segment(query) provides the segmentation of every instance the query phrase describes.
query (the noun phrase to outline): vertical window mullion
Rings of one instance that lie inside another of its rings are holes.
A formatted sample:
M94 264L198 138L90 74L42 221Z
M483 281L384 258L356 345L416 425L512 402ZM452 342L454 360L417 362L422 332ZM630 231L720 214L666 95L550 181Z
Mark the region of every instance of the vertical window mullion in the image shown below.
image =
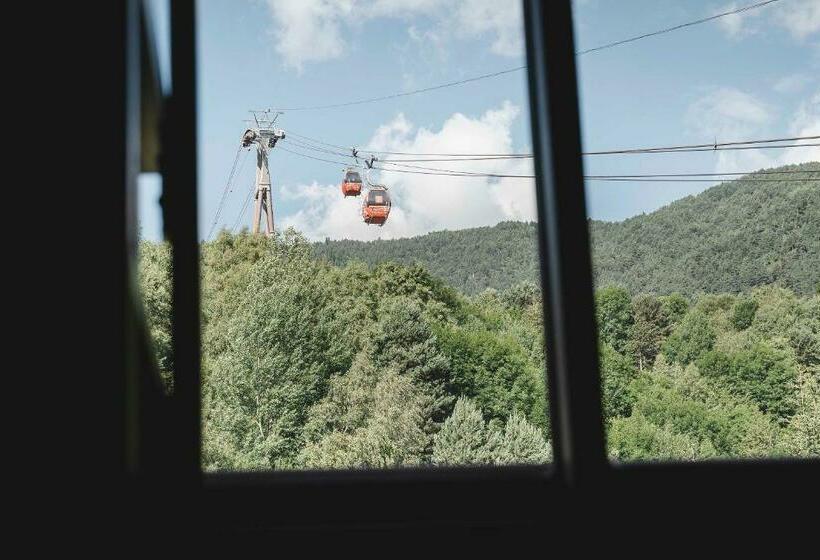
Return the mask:
M589 238L586 214L571 6L570 0L524 0L533 143L535 163L542 284L544 288L545 331L552 426L557 473L569 484L578 486L600 478L607 469L602 413Z
M164 192L164 227L172 248L172 299L173 303L172 330L175 376L170 432L169 466L178 467L186 480L197 482L200 478L200 368L199 253L197 223L197 134L195 2L191 0L176 0L171 3L171 66L173 93L168 101L162 146L165 181Z

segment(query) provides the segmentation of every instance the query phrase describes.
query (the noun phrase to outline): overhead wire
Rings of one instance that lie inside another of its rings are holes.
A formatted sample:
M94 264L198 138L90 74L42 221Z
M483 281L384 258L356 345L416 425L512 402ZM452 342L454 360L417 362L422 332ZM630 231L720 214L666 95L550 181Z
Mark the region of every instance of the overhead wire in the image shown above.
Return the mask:
M238 226L242 221L244 217L250 202L255 191L255 180L251 183L251 187L246 196L242 206L236 220L231 228L231 233L235 232Z
M231 187L232 182L235 175L238 161L239 161L243 146L240 144L236 153L225 187L223 191L210 229L206 239L211 237L215 229Z
M629 38L616 41L602 45L577 52L576 55L583 55L611 48L636 41L655 36L679 30L688 27L705 23L728 16L733 15L760 8L781 0L767 0L756 4L748 5L728 11L663 29Z
M737 141L653 147L627 148L581 152L585 156L618 155L664 153L680 153L729 150L762 149L776 149L817 146L819 144L799 141L820 139L820 134L810 136L784 137L778 138L743 140ZM412 162L477 161L499 159L525 159L534 157L532 153L440 153L396 152L361 149L360 154L419 156L415 158L396 158L380 159L381 163L394 162ZM297 140L298 145L304 148L340 156L352 158L352 148L346 148L310 137L311 143L326 146L331 146L351 153L331 151L307 142ZM298 133L288 132L300 138L310 138Z
M299 106L287 108L277 108L277 110L286 112L295 111L320 110L353 106L409 96L461 85L512 73L527 69L527 64L480 75L422 88L379 96L343 102L320 105L306 106ZM725 17L761 8L781 0L767 0L744 6L710 16L635 36L615 41L576 52L577 57L615 47L648 38L672 32L685 28L705 23Z
M723 177L731 177L763 175L773 175L778 176L814 173L810 171L794 170L782 170L778 171L759 171L715 173L679 173L657 174L607 175L585 175L583 179L592 181L647 182L711 182L719 180ZM410 167L414 169L399 169L374 166L373 169L386 172L443 176L493 178L520 178L533 179L534 175L464 171L451 169L429 168L421 166L402 165L401 167ZM318 157L281 147L282 150L301 157L342 166L350 166L350 163ZM743 181L772 182L781 182L794 181L791 179L757 179L753 177ZM820 177L805 177L797 180L816 182L820 181Z

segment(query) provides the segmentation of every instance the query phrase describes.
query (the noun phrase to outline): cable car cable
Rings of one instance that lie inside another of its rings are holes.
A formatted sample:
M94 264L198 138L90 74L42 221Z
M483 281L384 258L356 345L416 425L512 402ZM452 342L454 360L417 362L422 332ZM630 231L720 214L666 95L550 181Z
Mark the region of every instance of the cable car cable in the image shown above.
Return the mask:
M231 184L236 172L237 163L240 157L243 147L240 143L235 156L227 182L222 194L210 229L206 239L210 238L215 228L219 218L229 191Z
M782 144L784 142L795 142L803 140L815 140L820 139L820 135L789 137L767 139L759 139L702 144L636 148L628 148L583 152L584 156L637 154L712 151L717 151L733 149L778 149L805 146L809 147L818 145L814 143ZM360 150L370 154L388 155L429 156L422 159L383 159L382 162L413 162L436 161L464 161L490 159L505 159L532 158L534 154L528 153L429 153L395 152L372 150ZM331 146L338 146L310 138L315 143ZM296 133L288 132L293 135L305 138L309 138ZM334 155L352 157L348 154L338 153ZM774 144L769 146L759 146L762 144ZM430 159L441 155L441 159Z
M300 106L288 108L278 108L277 110L286 112L291 111L321 110L325 109L340 108L381 101L419 94L487 79L527 69L527 64L490 73L428 87L381 96L331 104L308 106ZM748 5L728 11L685 23L594 47L576 52L577 57L615 47L647 38L656 36L712 21L721 18L764 7L781 0L767 0L754 4Z
M720 181L719 177L726 176L764 175L769 174L775 175L817 173L813 171L789 170L768 172L760 171L729 173L658 174L638 175L594 175L584 176L585 180L596 181L613 181L626 182L630 181L643 182L707 182ZM373 169L386 172L440 176L487 178L522 178L533 179L534 175L490 173L425 168L418 166L421 170L394 169L374 166ZM820 181L820 178L807 177L798 179L746 179L743 181L769 182ZM338 165L348 165L346 163L313 156L284 148L282 149L295 155L315 160ZM706 177L702 179L694 179L690 177Z

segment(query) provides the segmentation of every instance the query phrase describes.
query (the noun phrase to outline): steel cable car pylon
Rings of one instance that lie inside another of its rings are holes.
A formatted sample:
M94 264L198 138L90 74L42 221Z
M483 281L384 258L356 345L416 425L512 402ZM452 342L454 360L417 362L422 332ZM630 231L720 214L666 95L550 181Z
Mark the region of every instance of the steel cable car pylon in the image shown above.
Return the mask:
M267 236L274 236L274 228L273 207L271 193L271 183L268 159L269 152L275 146L277 141L285 138L284 131L274 128L273 124L281 112L277 112L271 119L268 111L252 111L256 127L247 129L242 138L242 147L248 147L252 144L256 144L257 154L257 165L255 187L255 201L252 228L252 232L257 235L260 231L260 223L264 212L266 220L266 227L265 232Z

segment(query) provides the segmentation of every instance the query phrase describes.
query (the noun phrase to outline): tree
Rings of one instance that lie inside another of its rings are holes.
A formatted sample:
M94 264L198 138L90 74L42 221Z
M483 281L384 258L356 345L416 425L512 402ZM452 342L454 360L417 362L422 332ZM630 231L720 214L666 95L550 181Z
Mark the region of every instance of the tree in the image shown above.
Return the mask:
M515 411L510 414L502 430L487 425L479 409L470 399L462 397L456 402L452 415L444 422L441 429L434 439L433 452L433 463L440 465L500 464L542 464L550 461L552 457L551 447L539 429L528 422L524 416Z
M496 438L498 442L493 448L493 464L543 464L552 461L552 447L545 439L543 434L539 429L528 422L525 417L514 410L506 422L502 435Z
M618 286L610 286L597 291L595 295L596 305L596 314L600 339L604 342L610 344L617 352L625 352L629 334L629 330L633 322L630 296L625 288Z
M166 391L170 394L173 390L173 359L171 329L171 259L170 246L166 243L156 243L141 240L139 244L139 284L145 318L148 325L159 372Z
M686 314L689 308L689 302L683 295L677 292L673 292L667 296L662 296L658 299L661 303L663 313L667 316L670 324L675 324L680 322Z
M739 331L745 330L751 325L758 307L756 300L745 298L737 301L733 307L732 312L731 322L734 328Z
M800 377L796 413L792 416L784 436L784 452L792 456L820 456L820 369L812 373L807 371Z
M652 371L646 371L633 381L631 389L634 399L632 416L641 415L654 425L694 439L702 449L713 449L716 456L727 457L756 457L769 456L775 453L779 429L776 423L747 398L734 393L724 385L702 376L693 363L684 368L678 364L669 364L660 356Z
M512 409L523 411L532 423L544 422L546 404L544 391L539 392L539 387L544 387L544 383L538 380L544 376L543 364L540 369L530 361L528 355L517 340L503 332L494 331L481 324L474 324L463 327L448 325L440 326L437 330L439 343L443 353L447 355L450 363L451 376L449 392L471 398L489 419L505 419Z
M661 302L656 297L649 295L639 295L632 301L632 313L635 321L630 328L627 349L635 359L639 369L643 370L644 366L652 363L659 352L663 340L669 331L669 320Z
M379 320L375 327L371 342L368 347L370 358L377 368L393 368L400 374L410 376L414 381L425 385L433 399L429 413L435 422L442 422L452 408L453 398L447 391L450 381L450 365L447 356L440 351L438 341L424 312L422 306L416 300L406 296L399 296L384 300L379 307Z
M250 280L233 313L225 320L211 327L220 352L214 355L207 354L206 399L210 409L205 411L205 442L220 441L220 449L233 449L238 461L269 468L290 466L298 450L307 412L325 393L331 373L348 370L352 360L351 349L347 343L346 332L353 327L345 322L344 308L335 301L337 295L329 268L310 259L307 252L295 251L286 246L278 248L255 263L249 276Z
M636 370L629 359L616 351L608 344L604 343L600 347L599 353L602 382L602 392L604 416L607 420L621 416L628 416L631 412L634 399L631 388L631 383L636 376Z
M434 439L432 458L433 463L440 465L456 465L487 464L493 461L492 451L488 446L490 435L483 417L477 406L468 398L462 397L457 400L452 413L445 421Z
M716 451L708 441L699 441L695 438L684 433L677 432L672 425L667 424L660 426L652 422L640 412L629 417L615 419L607 433L609 452L613 459L623 461L646 460L682 460L691 461L705 459L716 456Z
M707 352L698 362L698 367L705 376L724 380L727 386L735 393L748 397L756 403L763 412L771 414L783 424L795 412L795 401L794 386L796 379L796 370L789 356L783 351L763 342L753 344L748 348L732 354L715 351Z
M429 399L408 376L403 376L392 370L378 372L362 354L348 373L333 379L327 396L311 409L305 430L306 446L300 451L298 463L309 468L384 468L417 465L426 460L425 454L431 442L425 426L429 421L425 414Z
M716 339L716 333L707 316L702 311L694 310L687 314L663 345L663 353L671 360L685 365L695 360L704 353L712 349Z

